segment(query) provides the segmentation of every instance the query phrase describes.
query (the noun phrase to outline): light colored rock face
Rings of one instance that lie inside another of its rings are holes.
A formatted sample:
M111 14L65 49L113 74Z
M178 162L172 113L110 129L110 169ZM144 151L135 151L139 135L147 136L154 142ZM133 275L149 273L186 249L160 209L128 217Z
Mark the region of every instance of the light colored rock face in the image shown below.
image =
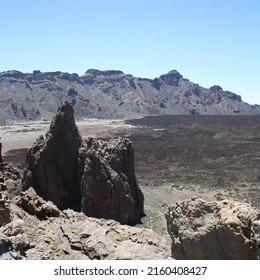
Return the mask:
M71 210L60 211L58 217L45 216L45 219L40 219L35 216L30 214L19 206L19 201L30 194L23 192L22 197L14 200L17 204L11 203L11 212L13 217L13 221L0 228L0 259L104 259L108 260L117 259L163 259L170 258L170 243L166 238L155 234L152 230L148 229L131 227L126 225L122 225L113 220L90 218L81 213ZM33 201L41 201L43 205L48 203L43 201L36 195Z
M259 236L260 230L260 212L256 209L247 204L226 200L219 202L207 202L194 196L193 198L180 202L168 207L166 214L167 226L168 231L172 239L172 256L177 259L210 259L214 260L223 259L260 259L260 240Z
M60 215L60 212L56 205L52 202L51 201L47 201L47 202L37 195L35 191L31 186L27 191L21 193L21 196L17 197L16 200L16 204L22 208L27 212L32 215L36 216L40 219L47 219L47 217L56 217Z

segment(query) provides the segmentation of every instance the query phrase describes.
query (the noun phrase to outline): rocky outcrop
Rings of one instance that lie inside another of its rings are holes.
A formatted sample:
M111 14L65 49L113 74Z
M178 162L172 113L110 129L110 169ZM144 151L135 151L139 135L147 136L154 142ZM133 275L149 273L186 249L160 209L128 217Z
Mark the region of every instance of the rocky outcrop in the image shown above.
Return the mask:
M0 162L0 226L1 226L10 222L12 218L11 216L10 209L10 199L14 194L13 190L14 191L13 187L15 186L16 192L19 188L20 187L16 188L19 183L22 176L22 172L11 164L7 162Z
M10 222L11 221L11 217L9 205L10 202L9 199L7 192L8 191L2 191L0 188L0 226L4 225Z
M56 217L60 215L60 212L56 205L52 202L51 201L47 201L47 202L37 195L35 191L31 186L27 191L23 192L21 192L21 196L17 197L16 202L17 206L18 205L27 212L32 215L34 215L38 217L36 218L43 219L47 219L47 217Z
M11 180L16 181L22 178L23 174L22 175L22 170L21 170L9 162L4 161L1 165L0 163L0 176L1 176L5 179L2 179L6 182L7 180ZM1 178L0 181L1 183Z
M143 214L143 196L137 184L134 168L134 151L133 146L130 140L123 138L113 139L107 142L96 140L91 138L86 141L82 140L76 127L72 108L67 102L63 102L51 123L50 129L45 138L41 136L29 151L27 155L27 165L24 173L23 186L23 190L27 190L31 186L35 189L36 193L46 200L50 200L57 205L59 209L65 209L69 208L83 211L86 215L101 218L114 219L124 224L134 224L139 222Z
M10 202L4 177L1 174L0 179L0 226L1 226L10 222L11 220L10 208L9 207Z
M98 140L90 139L87 141L86 156L81 186L82 190L82 196L81 209L86 215L98 218L109 218L119 221L123 224L134 224L141 219L143 212L143 202L144 200L143 195L137 184L134 167L134 151L132 143L129 139L123 138L117 138L106 142Z
M164 83L165 81L165 84L173 86L178 86L179 80L183 78L183 77L178 71L174 70L171 71L164 75L162 75L158 78L161 79Z
M227 259L231 260L236 259L260 259L260 240L259 236L260 228L260 211L247 204L227 200L214 202L207 202L194 196L193 198L180 202L168 207L166 214L167 224L167 228L172 240L172 256L177 259L213 259L211 260Z
M54 117L51 123L50 128L45 138L42 135L28 152L26 162L27 166L25 170L23 185L23 189L25 190L32 186L39 195L46 200L50 200L56 204L61 209L71 208L76 210L80 210L80 179L78 175L78 161L79 149L81 146L81 138L75 124L73 107L69 106L67 102L63 102L59 107L57 113Z
M136 228L121 224L113 220L99 219L88 217L83 214L70 209L62 211L59 211L59 215L47 216L43 219L31 214L26 211L27 207L21 207L21 201L26 201L31 202L27 199L33 196L33 204L36 204L39 200L41 205L45 205L49 202L45 202L30 189L26 192L22 192L20 196L14 199L10 206L12 216L13 220L0 228L0 259L59 259L99 259L103 260L126 259L163 259L170 258L170 245L168 239L155 234L152 230L143 228ZM39 213L37 209L32 212Z

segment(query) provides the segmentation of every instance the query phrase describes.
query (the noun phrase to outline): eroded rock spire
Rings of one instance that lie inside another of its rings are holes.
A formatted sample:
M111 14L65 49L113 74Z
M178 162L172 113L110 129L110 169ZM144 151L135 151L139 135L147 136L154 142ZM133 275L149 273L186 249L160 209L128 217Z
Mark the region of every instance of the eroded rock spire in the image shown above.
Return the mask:
M57 113L52 120L49 131L44 139L42 135L28 152L27 157L27 165L24 173L23 184L23 189L25 190L32 186L40 196L55 203L61 209L71 208L75 210L84 212L86 215L101 218L113 219L125 224L134 224L140 221L143 214L143 204L144 198L142 193L138 186L135 175L134 166L134 151L132 143L129 139L119 137L106 142L90 138L86 141L82 140L75 123L72 106L67 102L62 102L58 109Z

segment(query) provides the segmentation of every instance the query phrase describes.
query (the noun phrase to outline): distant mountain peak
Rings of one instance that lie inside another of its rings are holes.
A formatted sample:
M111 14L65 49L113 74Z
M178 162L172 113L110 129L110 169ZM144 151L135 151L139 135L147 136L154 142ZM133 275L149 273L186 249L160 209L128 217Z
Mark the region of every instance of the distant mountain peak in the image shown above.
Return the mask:
M208 89L212 92L219 92L223 91L223 88L217 85L214 85L212 86Z
M172 75L172 74L176 75L180 75L180 73L176 70L172 70L170 71L165 75Z
M94 76L103 76L116 75L120 75L125 73L119 70L105 70L101 71L103 70L92 69L88 69L85 73L86 74L90 74Z
M176 86L178 85L180 79L184 78L183 77L177 70L172 70L170 71L166 74L160 76L159 78L165 82L165 83L169 85Z

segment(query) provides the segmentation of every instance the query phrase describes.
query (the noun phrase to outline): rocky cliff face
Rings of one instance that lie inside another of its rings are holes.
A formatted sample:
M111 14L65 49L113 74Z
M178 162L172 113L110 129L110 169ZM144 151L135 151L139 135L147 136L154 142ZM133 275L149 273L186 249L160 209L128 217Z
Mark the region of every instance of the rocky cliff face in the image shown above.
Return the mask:
M5 121L18 119L31 120L47 118L50 119L62 100L66 100L72 105L76 113L77 118L95 117L100 118L133 118L146 115L179 114L227 114L231 115L238 114L260 114L260 107L256 105L249 105L242 101L240 96L228 91L223 90L220 86L214 86L208 89L202 87L184 78L181 74L174 70L155 79L148 79L140 78L118 71L103 71L91 69L81 76L73 74L58 72L49 72L45 73L38 71L31 73L22 73L18 71L9 71L0 73L0 96L1 100L0 109L0 123Z
M166 214L167 225L168 231L172 239L172 256L177 259L203 259L222 260L227 259L231 260L236 259L260 259L260 211L247 204L227 200L214 202L207 202L194 196L193 198L180 202L168 207Z
M133 224L139 222L143 213L143 195L137 185L134 168L134 152L132 144L129 140L120 138L111 140L106 142L90 139L86 142L81 139L74 121L73 109L67 102L63 102L59 107L57 113L51 123L50 129L45 138L41 136L29 151L27 155L27 165L24 173L23 184L23 189L25 190L32 186L40 196L55 203L61 209L71 208L78 211L80 210L89 216L103 218L114 219L124 224Z

